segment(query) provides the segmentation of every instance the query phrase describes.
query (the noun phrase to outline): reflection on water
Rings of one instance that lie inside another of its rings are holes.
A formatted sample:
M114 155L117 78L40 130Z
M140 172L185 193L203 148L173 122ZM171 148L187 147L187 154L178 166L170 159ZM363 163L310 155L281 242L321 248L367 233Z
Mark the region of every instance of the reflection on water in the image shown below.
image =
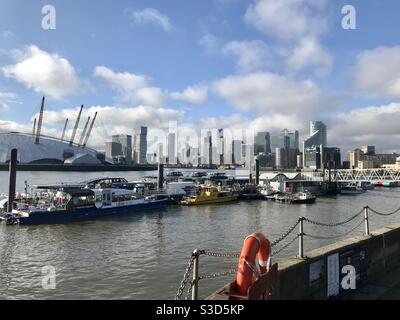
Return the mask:
M193 207L172 206L163 211L138 213L84 222L54 225L24 226L10 226L0 225L0 298L19 298L89 299L93 298L114 299L173 299L193 248L199 248L239 253L245 236L257 230L264 232L273 241L302 215L327 222L343 220L360 210L365 204L383 211L390 211L399 206L400 189L378 189L361 195L319 198L315 205L293 205L263 201L241 202L228 204ZM45 183L63 181L81 181L81 173L37 173L20 172L18 176L18 186L22 191L24 179L32 183ZM231 269L236 266L236 259L222 259L202 256L200 262L200 274ZM337 235L345 232L357 224L358 220L333 229L319 228L305 224L305 231L317 235ZM41 285L42 277L41 268L46 265L54 266L56 270L56 290L44 290ZM200 295L204 296L231 280L232 276L200 282ZM371 216L371 230L400 220L400 215L389 217ZM305 238L305 251L330 243L335 240L316 240ZM101 176L123 176L130 180L149 173L105 173ZM280 259L297 254L297 242L275 258ZM0 175L1 181L7 181L7 175L4 171ZM100 174L86 174L85 179L98 176ZM354 234L361 234L363 230L361 226ZM1 188L6 189L4 182Z

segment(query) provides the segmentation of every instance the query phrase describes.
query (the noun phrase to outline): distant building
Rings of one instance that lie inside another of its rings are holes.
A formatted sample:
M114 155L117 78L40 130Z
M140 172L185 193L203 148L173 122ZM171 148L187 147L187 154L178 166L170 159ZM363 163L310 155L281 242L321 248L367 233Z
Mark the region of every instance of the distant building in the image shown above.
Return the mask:
M260 153L268 154L271 153L271 148L270 133L268 132L258 132L255 137L254 150L255 155L256 155Z
M147 127L141 127L137 129L135 129L134 140L134 162L138 164L145 164L147 159Z
M288 164L287 159L287 149L283 148L276 148L275 151L275 164L276 168L281 169L287 168Z
M113 161L118 157L123 155L122 150L122 146L120 143L111 141L112 142L106 142L105 145L105 149L106 158L112 159Z
M122 152L122 154L125 158L126 163L131 164L132 162L132 136L130 135L113 135L112 138L112 142L115 142L121 144Z
M325 147L322 145L318 146L307 147L304 151L303 157L304 163L304 167L314 169L321 169L323 170L329 168L329 167L333 169L341 167L341 156L340 149L335 147Z
M319 121L310 121L310 137L303 141L303 147L302 145L303 153L303 166L306 168L311 168L314 167L314 164L310 167L307 165L314 162L312 160L310 163L310 160L305 158L307 154L306 150L309 149L309 150L308 154L310 158L313 152L310 148L322 146L327 146L327 128L325 124L323 122Z
M297 168L303 168L303 156L302 154L298 154L296 158L298 158L295 160L297 160L296 162Z
M371 156L375 155L375 146L363 146L362 145L361 150L364 154L365 155Z
M224 158L225 150L225 142L223 129L221 128L222 129L218 129L218 135L217 148L217 152L219 159L217 163L222 164L224 164L225 160Z
M232 140L232 163L237 165L241 165L244 163L243 152L242 148L243 142L242 140Z
M177 163L176 154L176 137L175 133L169 133L168 136L168 164L175 164Z
M289 142L288 148L295 149L299 149L299 132L296 130L289 130L285 128L281 132L281 136L285 139L285 138L288 139L288 144ZM285 140L282 141L286 142L285 141Z
M359 149L356 149L349 152L348 156L350 164L350 168L354 169L355 168L363 169L378 168L384 165L388 165L395 164L396 160L399 155L395 153L389 154L377 154L375 151L375 146L364 146Z

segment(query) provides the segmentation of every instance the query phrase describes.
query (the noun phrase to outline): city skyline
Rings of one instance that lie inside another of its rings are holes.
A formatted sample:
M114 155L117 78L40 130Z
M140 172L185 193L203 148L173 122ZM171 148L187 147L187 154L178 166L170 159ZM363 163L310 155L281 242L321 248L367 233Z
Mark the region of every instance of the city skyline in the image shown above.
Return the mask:
M165 128L170 120L176 120L184 129L252 127L257 131L280 132L284 127L300 130L300 142L305 138L309 119L321 119L330 129L329 144L340 145L344 152L365 144L374 144L386 152L399 151L397 122L400 117L400 93L397 87L399 50L396 32L399 22L395 14L400 8L397 1L372 1L366 4L361 1L351 1L356 11L357 25L355 30L342 29L342 8L348 1L318 1L319 5L303 0L295 2L284 0L275 8L272 0L214 0L209 3L171 1L167 4L161 1L122 1L117 4L99 4L93 1L67 6L62 1L53 1L57 19L56 30L44 30L41 25L43 4L35 1L22 5L22 1L5 0L0 15L0 131L14 131L31 132L33 119L37 114L41 95L45 95L48 103L43 134L61 137L65 118L76 119L81 103L85 104L82 120L98 111L98 118L90 142L91 146L100 147L109 136L124 132L131 135L129 128L144 126L151 128ZM376 70L380 76L370 77L369 70ZM71 136L72 127L68 126L66 136ZM91 10L92 17L83 13Z

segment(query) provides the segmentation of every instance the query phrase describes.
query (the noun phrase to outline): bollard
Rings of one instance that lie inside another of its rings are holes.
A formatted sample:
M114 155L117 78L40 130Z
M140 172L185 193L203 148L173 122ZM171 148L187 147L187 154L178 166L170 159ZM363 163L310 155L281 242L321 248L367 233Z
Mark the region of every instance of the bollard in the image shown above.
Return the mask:
M302 259L304 259L304 255L303 238L304 234L303 225L304 217L299 217L299 251L298 257Z
M255 184L258 185L259 185L259 160L257 157L255 160Z
M366 206L364 208L364 214L365 230L365 235L368 236L370 235L369 226L369 225L368 208L370 207Z
M163 189L164 177L164 164L160 163L158 165L158 191L162 190Z
M194 262L193 269L192 288L192 300L197 300L198 298L198 281L199 263L199 255L200 257L199 250L197 249L195 249L192 254L195 257Z
M11 151L11 155L9 165L9 191L7 209L8 212L11 212L13 208L13 203L15 199L16 179L16 172L17 160L18 150L16 149L12 149Z

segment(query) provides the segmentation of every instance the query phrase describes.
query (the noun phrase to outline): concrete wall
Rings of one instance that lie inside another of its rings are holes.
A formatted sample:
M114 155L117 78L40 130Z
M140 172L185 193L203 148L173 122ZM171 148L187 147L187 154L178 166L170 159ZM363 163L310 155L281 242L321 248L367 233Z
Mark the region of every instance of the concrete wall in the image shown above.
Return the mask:
M272 298L285 300L292 299L326 299L328 287L328 256L339 254L339 256L350 252L357 252L361 251L365 254L363 274L365 278L360 284L373 281L382 276L389 270L397 266L400 261L400 223L377 230L370 237L360 236L341 241L306 253L306 259L292 258L279 263L279 279L274 289ZM315 266L317 264L322 266L319 278L310 283L310 269L311 265ZM208 298L210 299L228 299L226 287L219 290ZM352 290L341 292L340 296L345 295Z

